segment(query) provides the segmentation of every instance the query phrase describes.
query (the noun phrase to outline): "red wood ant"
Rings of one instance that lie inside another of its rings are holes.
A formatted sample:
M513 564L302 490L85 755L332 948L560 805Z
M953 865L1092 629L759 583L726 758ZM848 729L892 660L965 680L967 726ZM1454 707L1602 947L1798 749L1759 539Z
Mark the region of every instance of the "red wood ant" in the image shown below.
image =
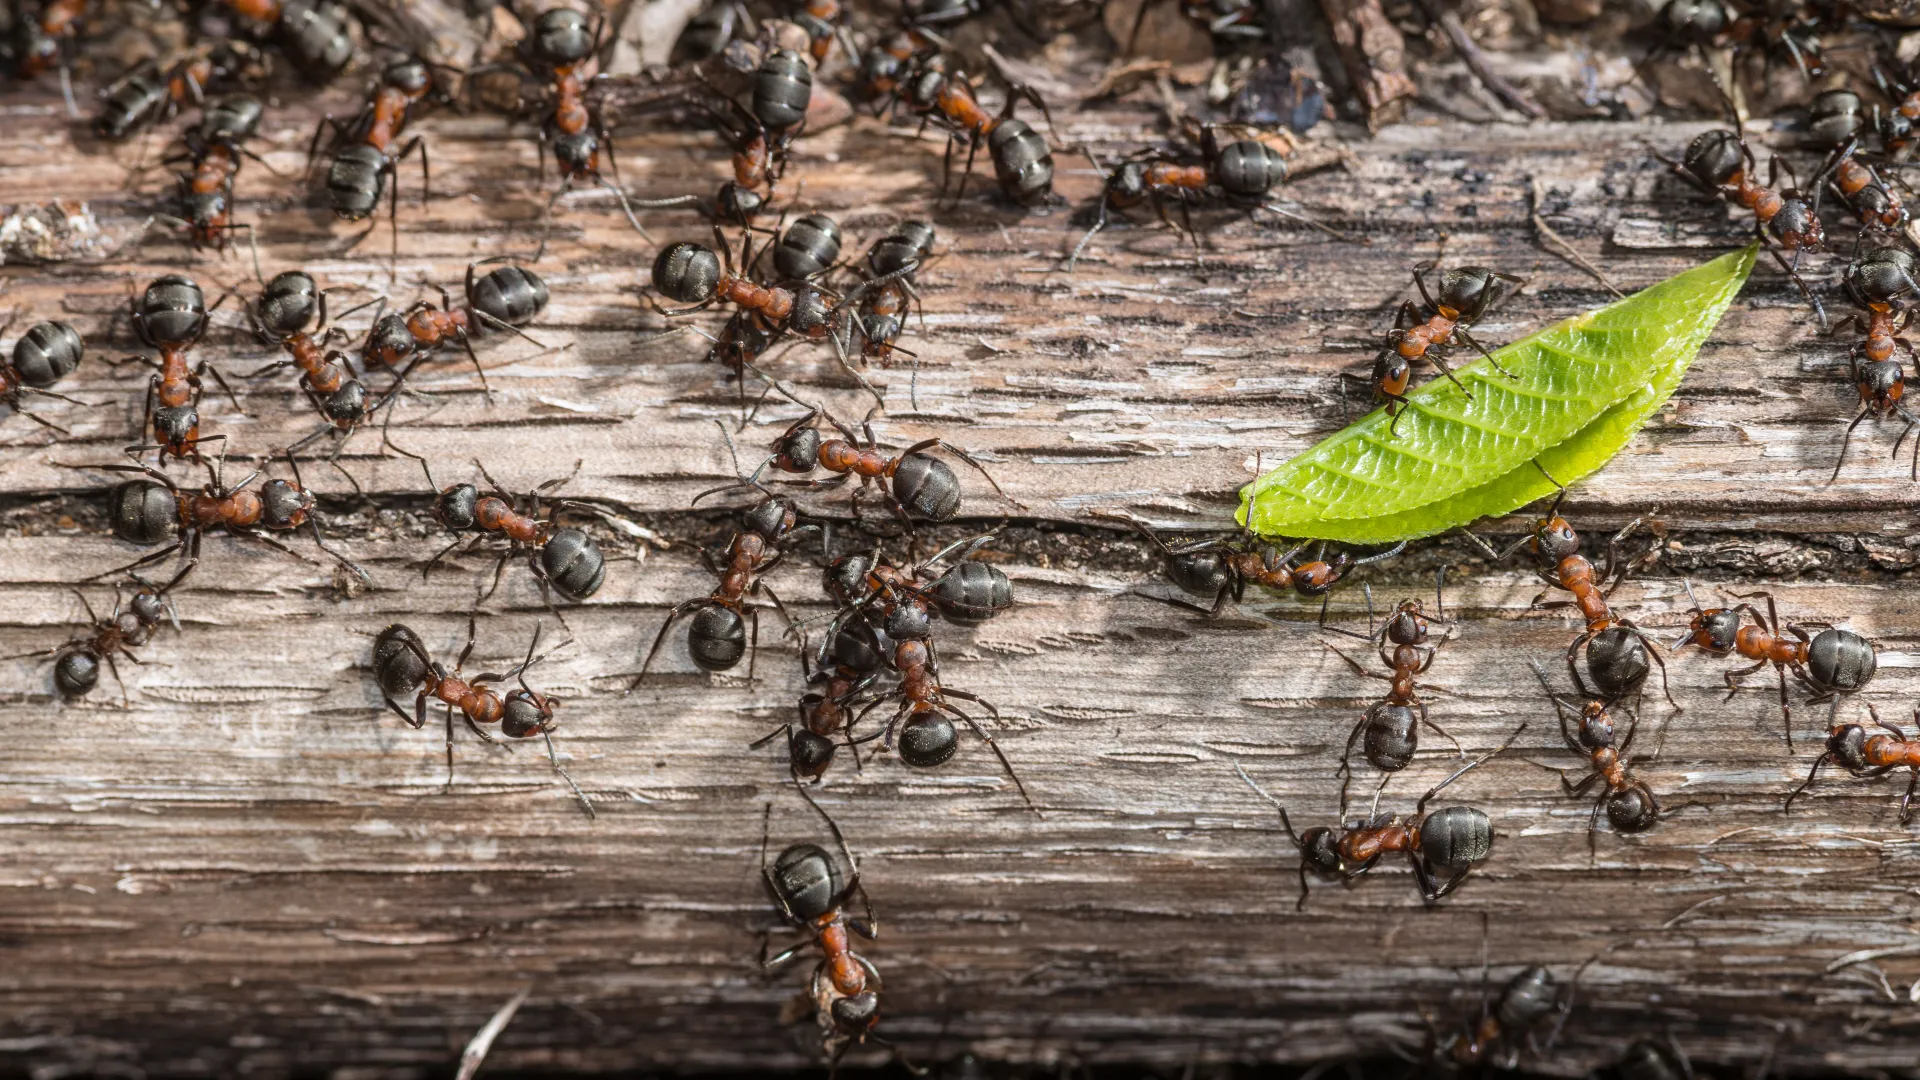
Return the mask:
M1110 172L1089 155L1096 169L1108 173L1093 225L1076 245L1067 262L1066 272L1072 273L1083 250L1106 225L1114 211L1149 203L1164 223L1188 234L1198 251L1198 237L1189 215L1189 204L1201 198L1217 198L1235 206L1266 210L1278 216L1299 221L1341 240L1355 239L1314 220L1264 200L1289 176L1285 156L1258 139L1244 139L1220 146L1214 126L1202 129L1202 163L1181 164L1160 152L1129 160ZM1164 202L1170 198L1180 206L1184 227L1174 225L1167 217Z
M438 488L425 458L393 444L389 437L385 444L400 454L420 461L430 490L436 491L431 513L436 521L456 537L423 566L423 581L439 561L464 543L469 553L488 538L506 538L508 545L497 560L491 585L481 596L482 601L497 591L506 563L523 553L550 609L565 624L547 592L549 585L570 600L584 600L598 591L605 579L605 557L591 536L580 528L559 526L554 517L571 503L550 501L543 516L540 497L568 482L572 475L544 482L517 500L476 461L475 465L494 492L485 496L470 482Z
M1411 298L1405 301L1375 360L1370 378L1346 375L1342 379L1368 384L1391 418L1390 434L1397 434L1397 423L1409 404L1408 392L1414 364L1431 363L1470 400L1474 397L1449 366L1446 359L1455 340L1468 343L1509 379L1515 378L1468 330L1525 285L1527 280L1479 266L1464 266L1442 272L1437 300L1427 287L1425 276L1437 267L1434 262L1422 262L1414 267L1413 278L1423 301L1433 314L1423 319Z
M1915 256L1903 247L1890 246L1875 249L1847 265L1843 280L1848 297L1865 313L1852 313L1834 325L1835 332L1851 324L1862 331L1865 339L1851 345L1848 356L1849 368L1863 407L1848 426L1830 483L1837 479L1853 432L1864 419L1886 420L1898 415L1908 423L1894 446L1896 461L1900 446L1920 421L1903 404L1905 377L1903 363L1896 355L1896 348L1904 350L1910 360L1916 357L1914 346L1904 335L1916 316L1910 299L1920 291ZM1920 439L1916 439L1914 460L1909 474L1920 480Z
M978 470L1000 496L1017 507L1025 507L1005 493L982 464L966 451L940 438L923 439L890 458L878 449L870 418L863 424L864 440L835 417L816 406L787 429L777 441L768 464L782 472L805 475L821 468L836 475L830 479L789 482L812 488L835 487L858 476L861 485L856 492L856 511L859 492L879 482L888 508L909 525L915 515L937 523L954 519L962 502L959 480L948 465L926 452L936 447L946 450ZM817 421L824 416L844 437L822 439Z
M1438 641L1429 643L1429 622L1422 603L1417 597L1400 602L1376 634L1372 629L1372 604L1368 589L1369 633L1363 640L1378 641L1377 654L1392 674L1374 673L1329 644L1328 648L1360 676L1389 682L1388 694L1368 708L1351 732L1341 762L1343 808L1352 774L1351 753L1364 734L1363 751L1368 763L1388 774L1407 767L1417 752L1419 726L1424 725L1454 744L1456 752L1464 756L1457 741L1444 729L1431 721L1426 706L1419 696L1416 677L1428 671L1440 647L1451 637L1451 625ZM1436 588L1436 616L1444 619L1444 605ZM1386 651L1389 641L1394 647L1391 655Z
M1788 749L1792 750L1793 734L1787 686L1787 672L1814 694L1808 704L1832 701L1837 711L1839 697L1862 690L1877 672L1877 654L1873 643L1859 635L1824 622L1787 625L1783 635L1773 599L1770 593L1728 594L1736 599L1765 599L1768 610L1764 619L1753 605L1742 603L1730 608L1702 609L1693 594L1689 580L1684 584L1695 613L1688 632L1675 645L1676 650L1691 644L1719 658L1736 654L1755 661L1751 667L1723 673L1729 700L1739 688L1738 680L1773 664L1779 679L1779 692ZM1823 628L1819 634L1810 636L1804 627ZM1742 625L1744 614L1753 617L1754 625Z
M1656 798L1646 784L1630 774L1626 757L1637 729L1637 718L1630 713L1626 736L1615 746L1615 725L1608 702L1590 699L1575 709L1555 691L1537 662L1528 660L1556 709L1564 741L1571 752L1589 759L1591 772L1576 785L1561 777L1568 794L1577 796L1596 783L1605 785L1590 817L1588 834L1591 848L1602 808L1616 833L1637 833L1651 828L1662 815ZM1575 717L1575 727L1568 728L1569 713Z
M1800 290L1813 309L1823 333L1829 324L1822 303L1796 271L1801 250L1826 248L1826 241L1818 214L1822 191L1816 185L1810 203L1799 189L1790 164L1776 154L1770 161L1767 184L1757 182L1757 162L1740 129L1709 131L1693 139L1680 163L1658 154L1654 155L1685 181L1708 195L1714 196L1754 213L1756 237ZM1785 167L1791 187L1778 190L1778 175ZM1782 252L1793 252L1791 262Z
M524 672L570 642L535 657L541 630L537 623L525 660L503 674L483 673L466 680L459 673L476 645L475 618L470 613L468 639L451 672L428 655L418 635L404 624L391 624L376 637L373 652L373 670L386 706L415 730L424 727L429 698L444 703L448 774L446 791L453 787L453 714L458 710L468 727L484 744L497 742L482 726L501 725L501 734L510 739L544 738L552 768L567 784L591 819L597 816L592 805L558 761L550 733L558 726L553 714L561 702L529 688ZM414 713L410 717L393 699L416 691ZM490 685L513 679L520 687L503 696Z
M1572 1008L1581 976L1602 954L1597 954L1581 965L1563 992L1548 969L1538 965L1525 966L1509 980L1489 1003L1486 981L1489 969L1484 952L1487 931L1483 933L1481 1006L1478 1021L1462 1024L1445 1038L1423 1008L1421 1013L1432 1033L1426 1065L1444 1072L1490 1068L1501 1071L1517 1070L1523 1049L1538 1058L1553 1047ZM1550 1015L1556 1019L1543 1044L1535 1040L1536 1031Z
M1128 512L1100 510L1087 512L1091 516L1124 522L1145 536L1164 555L1166 577L1188 595L1213 599L1209 608L1176 598L1142 594L1176 607L1215 618L1224 610L1228 599L1242 603L1248 583L1279 591L1291 589L1304 598L1320 597L1323 601L1320 620L1323 625L1331 591L1355 568L1392 558L1404 551L1405 541L1380 552L1360 558L1343 549L1327 559L1323 544L1312 559L1300 564L1292 560L1313 541L1303 541L1284 552L1250 535L1239 539L1213 538L1170 544L1144 521Z
M712 93L692 99L694 106L708 113L731 147L732 179L721 184L708 211L712 218L750 227L753 218L769 206L786 163L784 153L779 155L762 122L737 101ZM702 196L691 194L660 199L636 200L632 204L647 209L665 209L703 206Z
M770 494L743 513L743 529L737 530L727 548L725 568L714 563L710 552L702 551L703 560L720 581L709 596L684 601L670 610L644 661L641 671L626 688L630 694L644 679L674 622L691 614L687 642L689 654L698 668L711 672L730 671L749 650L748 622L751 621L751 640L757 647L758 609L746 609L746 597L764 592L784 615L784 607L765 581L765 575L785 557L787 545L818 527L798 525L797 514L790 503ZM748 680L753 679L753 661L749 659Z
M247 486L259 473L250 473L234 486L225 485L221 476L222 463L206 462L210 482L197 494L186 493L162 472L137 460L139 454L154 447L134 446L127 452L136 458L134 464L70 465L66 467L133 473L147 478L119 484L111 497L110 514L116 538L142 546L173 542L127 565L88 577L95 580L155 564L178 552L184 552L187 570L198 564L202 534L213 529L223 529L231 535L252 539L307 562L285 545L261 530L283 532L309 526L317 546L358 578L370 584L367 573L351 560L328 546L318 530L314 496L300 484L296 459L287 458L296 480L267 479L256 492Z
M383 315L383 297L362 351L363 358L400 372L402 378L434 351L451 340L458 342L470 358L489 403L492 395L471 340L483 327L506 331L545 349L545 345L520 328L542 313L550 298L546 284L536 273L514 264L498 267L476 281L474 271L478 266L513 258L500 255L468 264L463 306L455 306L445 288L435 285L442 301L438 310L428 301L418 301L403 312Z
M259 337L287 352L287 356L246 375L254 379L290 366L300 370L299 388L328 425L287 448L291 455L318 437L333 432L350 435L370 413L367 387L355 374L345 355L329 347L349 337L343 327L328 325L327 295L306 271L292 270L281 273L267 283L257 304L249 306L249 317ZM369 301L339 314L344 316L376 302Z
M82 592L73 590L88 614L88 635L71 640L53 650L55 688L68 700L85 697L96 688L103 660L120 688L123 706L128 703L126 688L117 667L116 655L137 665L142 662L131 650L146 645L162 623L170 621L177 633L180 623L168 595L193 569L189 563L164 585L157 587L135 575L139 587L123 607L119 586L115 586L115 603L108 617L100 619ZM49 655L41 650L6 659Z
M798 726L787 722L749 746L755 750L783 734L786 738L792 775L817 781L830 767L837 749L832 737L842 735L858 769L860 762L851 733L852 711L848 704L874 684L887 664L882 641L861 612L855 612L840 621L823 646L817 669L810 662L807 641L801 637L801 661L806 683L812 688L797 701Z
M182 223L194 248L211 246L218 250L225 248L228 233L245 229L252 243L252 225L232 222L234 183L243 157L266 164L242 144L255 134L265 108L258 99L238 94L207 105L200 122L185 133L186 153L170 160L190 162L189 171L179 176L179 196L186 219ZM257 251L255 247L256 275L258 271Z
M893 101L906 106L913 113L948 132L948 141L944 152L941 191L943 197L951 182L951 165L955 144L963 141L969 152L955 200L962 198L979 148L984 143L988 148L1002 192L1008 199L1022 206L1036 206L1051 197L1054 168L1051 152L1044 138L1012 114L1021 99L1039 107L1052 126L1050 111L1035 89L1009 80L1006 101L997 115L986 111L975 95L972 83L962 71L947 72L942 55L930 49L919 49L898 70L899 74L889 79L875 79L868 88L891 83Z
M209 308L200 287L189 277L171 274L154 279L139 298L131 300L133 324L143 342L161 353L157 363L144 357L130 357L120 363L147 363L159 369L151 379L141 428L151 431L163 465L168 457L201 460L199 446L202 441L224 441L226 435L200 436L197 409L201 394L200 376L211 374L239 411L239 402L221 375L206 361L190 366L187 354L203 335L213 313L226 300L224 294Z
M1636 518L1608 540L1605 570L1596 575L1594 566L1580 553L1581 539L1558 511L1567 491L1562 486L1544 517L1537 519L1531 532L1501 551L1469 532L1466 537L1494 562L1502 561L1524 547L1538 557L1540 577L1549 585L1572 593L1572 600L1542 603L1545 593L1535 598L1534 606L1544 608L1573 606L1579 611L1587 626L1567 648L1566 661L1579 695L1614 701L1638 691L1650 671L1649 658L1661 668L1663 691L1675 711L1682 711L1667 687L1666 668L1658 649L1635 623L1611 612L1607 598L1623 583L1630 569L1618 560L1618 547L1644 520ZM1580 646L1587 645L1587 660L1594 690L1590 691L1575 662Z
M91 404L49 390L77 367L84 355L84 340L71 325L56 320L34 324L14 343L10 362L0 362L0 401L35 423L64 436L71 432L23 407L22 397L29 394L52 398L83 406ZM10 314L5 324L0 324L0 336L4 336L21 314L17 309Z
M369 100L354 119L343 124L328 114L317 127L309 147L309 169L323 133L331 128L334 133L332 155L326 181L329 203L336 217L354 222L371 216L389 179L390 228L393 234L392 259L397 266L397 237L398 164L418 151L423 171L423 204L431 199L429 157L424 136L417 135L395 149L416 107L432 98L443 100L448 96L436 88L435 65L411 54L385 66ZM353 241L354 245L372 233L371 227Z
M1725 40L1734 43L1736 60L1744 49L1757 43L1767 50L1786 52L1807 81L1827 71L1819 42L1812 32L1815 21L1802 13L1800 3L1768 3L1753 5L1759 10L1745 12L1724 0L1669 0L1656 15L1655 27L1659 35L1659 45L1635 67L1641 67L1662 53L1701 49Z
M1793 800L1809 789L1824 764L1831 760L1858 779L1877 777L1899 768L1907 768L1912 775L1900 805L1899 823L1904 826L1911 822L1913 797L1920 784L1920 739L1909 739L1901 729L1880 720L1873 706L1870 702L1868 708L1874 725L1893 734L1868 734L1864 726L1856 724L1837 725L1829 730L1826 750L1815 761L1805 781L1787 797L1782 812L1789 812ZM1920 710L1915 711L1915 720L1920 723Z
M119 140L154 122L168 119L189 102L200 103L209 89L231 83L256 81L264 60L251 46L227 39L174 58L164 68L153 59L142 63L102 91L102 104L94 122L94 131L105 139Z
M346 9L321 0L226 0L227 6L241 15L269 26L274 40L299 69L311 78L325 81L338 74L355 55L354 43L346 28Z
M809 980L809 992L824 1039L824 1047L835 1066L851 1046L870 1040L891 1046L873 1033L879 1019L881 977L873 964L854 950L853 937L876 941L878 926L870 899L860 882L859 865L837 824L796 781L796 789L826 822L845 863L812 842L789 846L769 865L767 859L767 832L764 818L760 871L785 920L807 939L761 961L766 968L781 966L808 948L818 948L821 957ZM849 910L856 895L864 910L864 918L855 918Z
M1458 889L1474 868L1490 857L1494 838L1491 822L1483 811L1467 806L1448 807L1428 816L1424 807L1441 791L1468 772L1507 750L1528 725L1523 722L1500 747L1460 767L1421 796L1411 817L1378 814L1379 787L1368 821L1345 824L1338 829L1320 826L1295 834L1284 806L1262 788L1236 763L1235 769L1254 792L1277 808L1286 832L1301 853L1299 871L1301 894L1295 909L1303 911L1308 895L1307 873L1349 881L1372 868L1385 854L1405 852L1424 898L1431 905Z
M46 0L36 16L29 17L23 5L16 5L12 10L11 40L6 43L4 54L19 79L33 79L57 65L64 98L70 115L77 118L80 114L72 90L70 68L66 57L72 53L87 12L88 0Z

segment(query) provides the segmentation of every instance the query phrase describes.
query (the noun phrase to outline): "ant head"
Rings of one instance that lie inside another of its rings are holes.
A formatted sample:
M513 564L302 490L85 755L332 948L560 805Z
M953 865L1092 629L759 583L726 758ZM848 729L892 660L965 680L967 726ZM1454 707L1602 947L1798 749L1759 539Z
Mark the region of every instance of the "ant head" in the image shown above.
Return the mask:
M1769 234L1790 251L1800 247L1818 247L1824 243L1823 226L1809 204L1803 198L1789 197L1783 203L1780 210L1765 224Z
M753 217L761 212L766 202L765 198L751 188L730 180L722 184L716 195L717 216L744 225L750 222Z
M854 995L837 998L831 1004L830 1011L836 1034L849 1037L857 1037L869 1031L877 1024L879 1017L879 1000L877 992L866 990Z
M1429 625L1424 613L1422 602L1417 599L1410 599L1401 602L1388 620L1386 626L1387 639L1397 645L1420 645L1428 638Z
M1846 290L1855 303L1864 308L1891 307L1920 290L1920 284L1915 281L1916 260L1913 254L1901 247L1890 246L1876 249L1845 267L1843 280Z
M1455 312L1459 320L1470 323L1476 321L1508 298L1523 283L1518 279L1481 266L1461 266L1442 274L1437 302L1440 307Z
M418 348L418 343L409 327L407 317L394 313L384 315L376 321L370 333L365 351L367 356L389 367L397 367Z
M433 517L442 527L452 531L468 531L476 527L476 516L479 491L476 485L469 483L461 483L447 487L435 498L431 511Z
M269 529L291 529L303 524L314 505L313 496L291 482L283 479L275 478L266 481L259 490L263 508L262 521Z
M1876 115L1877 132L1886 144L1895 145L1907 142L1915 137L1915 121L1896 110L1888 110Z
M1865 125L1866 111L1862 100L1857 93L1847 89L1833 89L1817 94L1808 105L1808 133L1817 142L1824 146L1839 147L1861 132Z
M1578 741L1583 749L1589 751L1613 746L1615 741L1615 724L1605 703L1601 701L1589 701L1582 708L1578 730Z
M143 588L133 594L130 600L127 614L142 625L158 625L166 616L166 600L151 588Z
M917 768L930 768L939 766L951 759L957 748L957 733L951 721L941 713L930 710L916 711L901 727L898 748L901 759L907 765Z
M294 270L279 274L266 285L256 309L256 318L264 331L274 339L284 339L303 331L316 317L318 306L318 287L313 278L304 271Z
M860 329L863 340L863 354L869 357L880 358L889 354L905 328L902 318L898 314L870 312L861 317Z
M1371 378L1374 384L1394 392L1404 390L1411 377L1411 365L1409 360L1401 355L1396 348L1389 347L1381 349L1376 356Z
M1323 826L1316 826L1301 833L1298 840L1303 865L1319 874L1336 875L1342 871L1343 863L1338 850L1338 841L1333 829Z
M502 733L509 738L528 738L549 733L557 728L554 711L559 702L524 688L512 690L503 700Z
M1738 133L1723 128L1702 133L1690 143L1682 162L1682 168L1705 186L1716 188L1726 185L1742 172L1744 165L1744 142Z
M800 921L811 922L831 913L838 907L845 886L841 866L823 847L810 843L791 845L781 852L768 873L770 884L788 911Z
M1125 162L1108 177L1105 187L1105 194L1109 204L1118 207L1131 206L1145 200L1148 195L1148 162L1135 160Z
M350 379L337 390L321 399L321 412L330 421L338 425L351 425L365 418L369 396L365 384L358 379Z
M722 271L720 259L713 250L693 242L678 242L665 247L656 258L651 275L654 288L675 301L690 304L704 304L715 297Z
M1693 644L1712 653L1724 655L1732 650L1736 643L1741 621L1739 613L1731 608L1697 609L1690 626L1690 633L1681 644Z
M1464 871L1488 858L1491 852L1493 832L1490 820L1479 809L1463 806L1450 806L1428 815L1419 826L1420 853L1430 864L1455 871Z
M153 415L153 427L156 438L171 447L178 447L194 443L197 439L198 419L196 407L190 405L155 408Z
M140 297L134 315L134 323L143 340L152 347L184 347L198 340L205 330L208 320L204 294L196 282L184 275L167 274L153 280Z
M770 542L777 542L797 525L797 514L792 505L783 499L776 497L769 497L747 509L743 518L745 528Z
M1577 554L1581 544L1579 536L1571 526L1556 510L1548 517L1537 520L1533 538L1530 545L1534 551L1545 559L1557 562Z
M63 653L56 662L54 670L55 687L64 698L76 698L85 696L98 686L100 670L100 658L90 651L77 650Z
M797 729L789 742L790 761L792 772L797 776L813 779L821 777L830 766L837 748L831 739L806 729ZM818 703L824 701L818 694L810 694L800 700L804 708L810 699Z
M1354 555L1350 551L1340 550L1331 557L1303 564L1294 569L1294 587L1301 596L1319 596L1330 592L1352 569L1356 564Z
M889 638L898 641L925 641L931 637L931 614L924 602L917 595L908 595L900 598L887 613L882 629Z
M848 604L865 595L868 591L867 576L874 570L875 562L873 554L868 552L854 552L832 559L823 570L823 586L828 595L843 604Z
M1831 730L1827 739L1827 751L1841 767L1856 772L1865 770L1870 767L1866 754L1867 734L1865 728L1858 724L1847 724Z
M916 66L905 82L903 95L917 112L933 109L937 105L941 90L946 84L947 76L943 65L924 63Z
M1655 824L1659 817L1659 805L1650 789L1642 782L1634 781L1626 787L1609 793L1606 798L1605 807L1610 824L1616 832L1629 833L1644 831Z

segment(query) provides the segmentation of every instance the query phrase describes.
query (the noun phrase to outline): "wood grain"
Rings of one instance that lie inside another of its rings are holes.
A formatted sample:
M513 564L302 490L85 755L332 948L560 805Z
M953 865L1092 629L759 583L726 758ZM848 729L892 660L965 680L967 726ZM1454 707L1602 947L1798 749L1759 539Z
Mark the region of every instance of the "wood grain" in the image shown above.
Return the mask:
M1147 221L1102 232L1075 276L1056 272L1101 181L1077 154L1055 153L1066 204L1028 215L974 195L935 212L941 144L864 118L799 144L800 203L838 217L857 250L903 217L935 214L944 255L923 274L927 321L905 340L921 362L885 370L884 443L941 435L982 456L1022 511L966 476L965 529L1012 521L1002 548L1021 604L977 631L941 627L946 680L999 704L998 737L1046 814L1036 820L973 741L945 769L913 773L890 757L836 770L819 796L850 835L881 916L887 1033L921 1061L973 1053L1031 1061L1315 1060L1418 1046L1423 1006L1445 1020L1473 1015L1485 917L1495 977L1541 962L1564 978L1601 949L1547 1072L1575 1075L1641 1035L1671 1030L1697 1061L1913 1074L1919 951L1822 974L1854 950L1913 945L1917 848L1895 819L1900 783L1827 777L1789 818L1780 800L1810 765L1823 713L1797 710L1798 753L1788 755L1770 684L1722 703L1716 661L1682 653L1669 666L1683 715L1648 706L1644 776L1675 814L1647 836L1586 838L1588 810L1547 767L1576 770L1525 660L1557 664L1574 624L1529 606L1538 583L1448 542L1366 571L1379 603L1427 590L1442 562L1459 628L1431 671L1433 715L1472 752L1531 722L1517 749L1449 791L1493 816L1496 856L1451 902L1427 911L1398 864L1295 909L1292 851L1273 812L1234 775L1236 761L1308 824L1334 821L1339 747L1377 685L1353 678L1299 600L1258 595L1216 621L1189 617L1140 594L1165 592L1147 546L1083 516L1098 507L1219 529L1241 483L1341 424L1338 373L1362 371L1419 258L1471 259L1533 279L1482 335L1503 341L1608 299L1601 285L1533 235L1529 191L1552 228L1631 290L1743 241L1740 222L1681 190L1647 151L1682 147L1699 124L1398 125L1344 146L1353 164L1289 187L1302 210L1373 239L1365 248L1221 209L1197 213L1206 251ZM763 806L775 845L821 837L774 750L745 747L789 717L800 685L794 647L765 626L754 681L696 674L676 634L648 686L620 694L668 606L712 587L696 546L725 540L725 514L685 506L734 470L715 424L733 426L736 394L693 336L647 341L663 322L639 301L655 246L630 232L603 192L562 199L540 341L484 340L492 406L460 361L433 362L394 413L393 440L431 458L442 484L487 468L516 488L581 468L567 489L671 546L596 524L615 561L598 596L566 611L572 640L535 673L564 703L558 748L600 814L590 822L530 745L508 752L460 739L457 784L446 794L440 735L383 715L366 667L373 633L404 620L439 654L457 651L485 562L419 579L435 541L418 468L360 432L339 458L368 496L311 462L329 533L371 571L374 587L348 596L329 570L218 537L178 602L182 622L124 667L131 701L57 702L45 662L10 660L0 868L0 1064L177 1074L447 1068L476 1028L524 985L533 995L493 1048L491 1068L786 1067L813 1062L808 1029L774 1022L805 971L760 972L760 935L777 921L757 876ZM1866 424L1838 483L1824 483L1853 408L1842 340L1815 337L1789 285L1763 265L1668 410L1568 506L1590 537L1658 508L1665 561L1618 595L1632 615L1669 637L1687 620L1681 585L1772 588L1789 618L1842 620L1881 643L1881 673L1865 696L1889 721L1908 713L1920 612L1908 593L1914 489L1885 429ZM0 458L0 653L52 648L80 613L68 584L133 557L105 528L102 463L135 438L144 372L100 363L136 350L123 313L129 287L184 264L212 291L254 291L247 252L193 256L158 229L107 258L4 268L7 304L80 326L91 356L66 390L100 407L46 406L75 436L55 447L25 419L7 418ZM457 285L469 259L533 248L542 204L530 134L489 116L431 116L434 200L403 172L399 282L388 285L383 222L358 248L293 182L249 165L239 186L266 273L303 265L326 284L381 288L398 304ZM115 152L74 134L45 88L5 99L6 193L21 206L82 198L108 235L130 235L171 183L151 172L130 189ZM620 133L622 175L641 197L710 190L726 173L712 136L635 126ZM256 458L313 430L290 378L248 384L241 413L210 393L206 426ZM513 662L547 612L523 567L480 612L474 671ZM1057 110L1053 144L1126 153L1157 128L1133 105ZM824 351L799 349L767 362L804 397L857 417L864 399ZM352 107L344 87L273 114L262 152L276 170L297 174L314 120ZM272 359L241 327L232 302L201 352L230 374ZM1382 802L1402 811L1455 760L1433 736ZM802 410L774 398L735 439L746 462ZM822 614L809 552L772 582L800 614ZM656 240L706 236L690 214L643 217ZM850 505L841 494L806 501L850 545ZM1361 618L1360 591L1334 599L1344 626Z

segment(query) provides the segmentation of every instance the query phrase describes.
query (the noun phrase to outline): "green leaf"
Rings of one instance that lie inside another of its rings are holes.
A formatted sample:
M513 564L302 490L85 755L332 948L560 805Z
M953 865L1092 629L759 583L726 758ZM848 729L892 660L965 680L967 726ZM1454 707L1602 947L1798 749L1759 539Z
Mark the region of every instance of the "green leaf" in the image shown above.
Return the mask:
M1447 379L1435 378L1413 394L1394 438L1384 411L1376 411L1260 478L1243 490L1239 519L1261 535L1374 542L1416 538L1511 510L1553 489L1530 463L1535 459L1567 484L1603 465L1669 396L1751 271L1757 247L1748 246L1596 311L1573 318L1495 352L1502 364L1518 378L1508 379L1483 359L1456 372L1475 394L1471 401Z

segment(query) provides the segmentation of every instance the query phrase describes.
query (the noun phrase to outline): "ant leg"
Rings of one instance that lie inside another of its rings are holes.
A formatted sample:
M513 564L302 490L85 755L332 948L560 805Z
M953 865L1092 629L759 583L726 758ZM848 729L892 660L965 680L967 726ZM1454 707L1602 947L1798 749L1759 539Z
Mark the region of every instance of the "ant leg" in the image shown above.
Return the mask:
M1322 646L1338 655L1357 675L1382 681L1393 682L1392 677L1368 670L1359 663L1339 650L1331 644L1323 641Z
M1474 400L1472 392L1466 388L1446 362L1443 350L1436 346L1427 348L1426 358L1432 362L1448 380L1458 387L1469 401Z
M1826 331L1828 322L1824 307L1819 299L1812 291L1806 282L1798 273L1794 265L1789 263L1778 247L1772 244L1766 244L1767 249L1781 268L1796 285L1815 312L1818 324L1822 332Z
M554 770L567 784L578 800L590 819L597 819L597 815L590 801L566 771L558 762L557 755L550 732L543 732L551 766Z
M630 694L644 679L667 634L676 620L710 603L707 598L700 598L674 606L669 613L654 641L639 673L623 692L623 696Z
M1421 723L1428 728L1446 738L1455 746L1457 756L1464 757L1464 750L1455 738L1442 727L1430 720L1427 708L1423 702L1417 702L1416 707L1419 713Z
M963 720L972 730L988 744L1009 777L1013 781L1023 800L1037 817L1044 817L1016 773L1007 757L990 734L975 720L969 715L946 703L944 709ZM949 690L942 694L977 701L991 709L991 705L971 695Z
M424 720L418 721L409 715L390 697L383 694L383 700L387 706L392 711L411 727L417 729L422 726Z
M1779 683L1779 694L1783 717L1787 745L1790 755L1793 751L1794 747L1790 704L1786 676L1786 670L1784 666L1775 664Z
M1805 781L1790 793L1783 805L1783 813L1789 813L1793 801L1809 789L1824 764L1831 759L1832 755L1830 752L1821 754L1814 762ZM1920 772L1915 774L1920 777Z
M1909 785L1901 801L1899 820L1900 824L1904 826L1910 823L1912 817L1911 806L1916 791L1916 787L1920 785L1920 769L1911 769L1911 776Z
M448 774L444 792L451 795L454 784L454 761L453 738L454 733L453 718L453 708L448 704L445 708L445 743Z
M1846 429L1843 438L1841 449L1832 473L1827 481L1829 485L1835 482L1842 468L1847 450L1856 428L1869 414L1872 410L1872 405L1862 408ZM1897 457L1899 447L1897 443L1893 454ZM1910 431L1913 425L1909 423L1908 430ZM1904 440L1906 432L1900 437Z
M1517 381L1519 377L1501 365L1497 358L1471 335L1465 327L1456 327L1455 331L1456 335L1476 349L1497 370L1510 379Z

